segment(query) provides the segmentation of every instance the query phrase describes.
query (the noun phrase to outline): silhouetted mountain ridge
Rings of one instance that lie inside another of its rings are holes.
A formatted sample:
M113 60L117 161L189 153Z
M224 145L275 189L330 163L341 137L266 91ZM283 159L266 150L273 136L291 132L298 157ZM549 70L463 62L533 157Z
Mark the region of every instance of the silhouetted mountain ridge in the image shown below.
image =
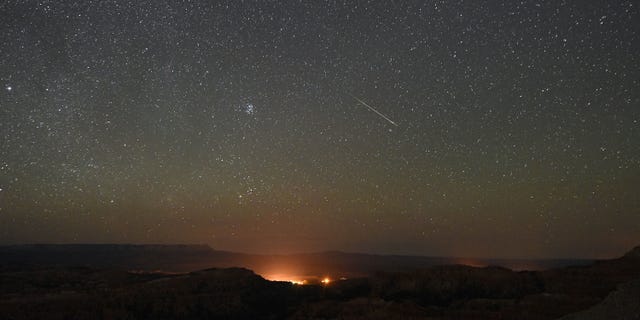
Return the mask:
M640 277L640 260L628 253L621 258L600 261L584 266L574 266L542 271L515 271L502 267L474 267L466 265L437 265L405 271L382 270L368 277L334 281L324 285L297 285L284 281L269 281L247 268L208 268L186 273L174 274L80 267L46 266L0 269L0 313L4 319L315 319L509 319L550 320L592 307L588 319L603 319L601 314L612 314L622 304L626 304L628 312L635 312L633 302L638 289L637 281ZM198 252L211 250L204 247L186 248L157 246L143 250L143 255L150 256L148 252L178 252L178 256L186 256L185 252ZM142 252L139 246L113 248L106 246L101 252ZM62 248L60 252L84 252L88 246ZM362 262L363 257L346 254L347 258ZM313 256L327 257L333 254L321 253ZM11 251L4 246L0 252ZM287 256L276 256L285 260Z
M466 264L478 266L496 265L518 270L535 270L572 265L587 265L591 260L552 259L544 260L491 259L467 259L463 258L373 254L336 251L328 251L312 253L284 254L269 255L265 254L248 254L214 249L204 244L189 245L137 244L34 244L26 245L0 246L0 258L4 264L27 265L90 266L100 268L121 268L135 270L162 270L168 272L186 272L213 267L221 268L236 267L243 267L251 269L261 274L270 274L283 269L293 270L305 274L331 274L351 277L369 275L377 271L405 271L437 265L456 264Z
M636 259L640 259L640 246L637 246L631 250L624 255L623 258L629 258Z

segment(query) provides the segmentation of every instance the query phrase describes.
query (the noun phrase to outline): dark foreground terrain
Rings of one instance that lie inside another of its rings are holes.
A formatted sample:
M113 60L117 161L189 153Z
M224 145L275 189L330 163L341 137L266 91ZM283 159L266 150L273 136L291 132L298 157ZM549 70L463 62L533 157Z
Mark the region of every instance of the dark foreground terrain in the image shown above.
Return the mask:
M368 277L335 281L325 285L297 285L287 282L268 281L249 270L239 268L213 269L177 274L126 271L113 268L50 266L7 264L0 268L0 319L524 319L640 319L640 246L620 258L595 262L589 266L567 267L543 271L513 271L500 267L472 267L459 265L433 266L417 270L377 273Z

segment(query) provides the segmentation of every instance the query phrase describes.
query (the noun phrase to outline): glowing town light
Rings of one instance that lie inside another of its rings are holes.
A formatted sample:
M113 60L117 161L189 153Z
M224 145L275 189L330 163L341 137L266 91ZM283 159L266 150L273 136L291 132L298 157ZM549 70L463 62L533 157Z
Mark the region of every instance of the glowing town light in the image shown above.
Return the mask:
M326 277L322 279L321 282L322 284L326 285L330 283L331 281L331 279L327 277Z
M304 285L308 284L308 281L299 277L294 277L290 275L282 274L277 274L273 275L266 275L265 278L271 281L275 281L288 282L295 285Z

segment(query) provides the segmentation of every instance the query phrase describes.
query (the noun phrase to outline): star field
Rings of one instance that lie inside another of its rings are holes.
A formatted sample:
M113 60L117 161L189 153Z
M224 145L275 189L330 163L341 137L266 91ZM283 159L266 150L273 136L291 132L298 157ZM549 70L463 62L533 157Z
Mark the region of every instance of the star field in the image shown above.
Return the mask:
M640 242L640 13L635 1L397 1L9 1L0 4L0 159L0 243L47 242L113 242L206 243L215 248L253 252L284 252L334 249L369 252L492 257L610 257ZM360 99L397 125L361 104Z

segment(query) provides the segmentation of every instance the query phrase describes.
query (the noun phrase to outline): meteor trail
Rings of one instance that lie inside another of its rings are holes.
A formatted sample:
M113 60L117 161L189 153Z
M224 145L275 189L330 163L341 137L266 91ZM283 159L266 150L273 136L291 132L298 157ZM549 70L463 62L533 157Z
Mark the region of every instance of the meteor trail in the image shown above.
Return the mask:
M397 127L398 125L393 121L387 117L383 114L378 111L374 108L372 107L362 100L353 95L350 95L360 103L368 108L386 120L390 123Z

